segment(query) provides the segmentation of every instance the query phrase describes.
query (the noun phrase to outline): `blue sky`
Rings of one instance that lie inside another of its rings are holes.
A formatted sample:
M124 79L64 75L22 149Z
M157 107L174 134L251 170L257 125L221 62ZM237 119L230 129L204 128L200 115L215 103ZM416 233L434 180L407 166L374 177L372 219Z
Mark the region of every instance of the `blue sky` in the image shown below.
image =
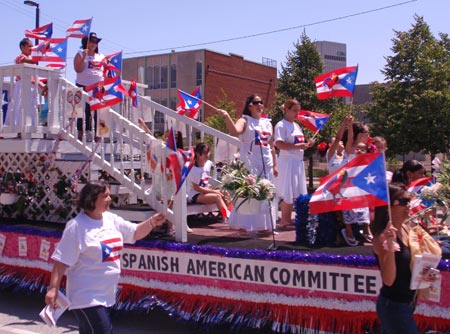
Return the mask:
M40 7L40 26L53 21L54 30L53 37L64 37L66 29L77 19L93 18L92 30L103 39L99 45L101 53L108 54L122 50L125 58L151 54L167 53L171 50L182 51L205 48L226 54L233 53L242 55L246 60L261 62L263 57L276 60L279 72L289 52L294 50L294 45L304 30L312 41L333 41L347 44L347 65L359 65L357 84L384 80L380 71L385 65L385 57L391 54L393 32L409 30L414 21L413 14L422 15L436 37L439 32L450 33L450 1L446 0L377 0L317 1L295 0L268 1L241 0L215 1L207 0L187 1L183 0L163 1L132 0L124 1L94 1L82 0L72 1L38 0ZM0 23L3 33L4 44L0 52L0 65L11 65L19 51L18 44L26 29L33 29L35 25L35 8L24 5L22 0L0 0ZM69 39L67 79L74 81L72 65L73 57L80 45L80 39Z

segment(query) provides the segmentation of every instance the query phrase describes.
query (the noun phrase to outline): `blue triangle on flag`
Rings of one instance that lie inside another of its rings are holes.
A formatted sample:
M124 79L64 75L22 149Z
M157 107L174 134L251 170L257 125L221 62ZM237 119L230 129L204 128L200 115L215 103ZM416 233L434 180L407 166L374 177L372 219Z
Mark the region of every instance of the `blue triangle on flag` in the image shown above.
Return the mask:
M102 258L103 261L109 257L112 251L111 247L108 246L102 243L101 242Z
M386 202L388 202L387 186L386 181L386 174L385 163L383 154L379 154L376 158L369 163L359 174L355 176L351 182L352 184L374 196Z

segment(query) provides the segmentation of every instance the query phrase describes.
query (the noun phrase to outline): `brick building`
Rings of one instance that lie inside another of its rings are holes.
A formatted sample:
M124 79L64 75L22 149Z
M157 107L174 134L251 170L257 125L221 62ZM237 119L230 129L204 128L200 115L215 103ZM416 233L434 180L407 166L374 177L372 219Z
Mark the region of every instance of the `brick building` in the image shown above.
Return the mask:
M175 110L178 101L178 89L191 93L197 86L201 86L202 98L210 104L215 105L226 96L228 100L234 102L238 114L242 111L246 97L254 93L260 94L265 103L267 108L273 107L277 74L276 63L272 61L264 64L246 60L242 56L234 54L226 55L205 49L179 52L123 59L123 78L127 80L135 78L137 82L149 85L144 94L151 97L154 101ZM200 120L207 118L213 111L211 107L203 105L201 113ZM156 123L163 121L157 119Z

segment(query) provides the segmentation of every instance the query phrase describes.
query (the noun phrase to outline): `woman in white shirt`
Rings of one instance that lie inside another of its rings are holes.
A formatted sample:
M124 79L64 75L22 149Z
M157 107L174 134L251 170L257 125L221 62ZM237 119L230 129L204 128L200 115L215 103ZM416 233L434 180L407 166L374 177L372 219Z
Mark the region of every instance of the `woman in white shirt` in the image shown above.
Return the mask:
M279 229L287 229L293 225L291 218L294 200L301 194L307 194L306 180L304 162L304 151L315 144L315 140L306 141L302 129L295 121L299 111L301 109L300 104L297 100L289 99L283 103L284 118L276 124L274 137L275 145L279 150L278 163L279 167L283 172L279 174L276 183L276 193L282 199L281 206L281 218L279 224Z

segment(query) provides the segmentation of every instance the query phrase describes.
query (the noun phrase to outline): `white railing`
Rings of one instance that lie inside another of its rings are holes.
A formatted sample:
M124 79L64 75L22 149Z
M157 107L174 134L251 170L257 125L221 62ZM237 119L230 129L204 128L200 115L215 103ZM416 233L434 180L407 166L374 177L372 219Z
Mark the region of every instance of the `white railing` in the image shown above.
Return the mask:
M152 101L150 97L138 95L138 108L133 108L129 98L125 98L121 104L108 111L99 111L100 118L105 117L107 127L112 130L98 144L95 140L89 141L85 132L82 140L78 140L75 122L75 118L82 118L84 123L84 107L89 95L61 76L61 71L26 64L0 67L0 88L8 104L5 122L1 122L0 134L6 138L20 135L22 139L53 138L57 144L61 140L71 144L75 150L91 160L91 168L102 169L112 176L133 194L147 203L157 212L166 212L168 220L173 223L177 241L187 242L186 225L186 193L184 185L173 199L174 192L173 181L169 181L164 173L153 173L151 184L146 183L144 179L137 179L135 175L136 171L152 173L147 156L148 149L165 166L166 157L170 152L165 146L165 142L143 131L137 124L138 117L150 122L153 132L156 112L163 113L166 129L172 126L186 135L190 146L195 132L200 133L200 139L206 134L211 136L215 145L213 161L227 161L232 158L239 144L238 139L216 130L202 123L178 114L171 109ZM46 78L48 90L47 100L43 95L39 83L35 78ZM78 90L81 94L81 100L71 99ZM172 197L174 202L171 210L167 205ZM44 115L46 105L48 105L48 115ZM3 121L3 110L0 117ZM20 80L15 79L20 75Z

